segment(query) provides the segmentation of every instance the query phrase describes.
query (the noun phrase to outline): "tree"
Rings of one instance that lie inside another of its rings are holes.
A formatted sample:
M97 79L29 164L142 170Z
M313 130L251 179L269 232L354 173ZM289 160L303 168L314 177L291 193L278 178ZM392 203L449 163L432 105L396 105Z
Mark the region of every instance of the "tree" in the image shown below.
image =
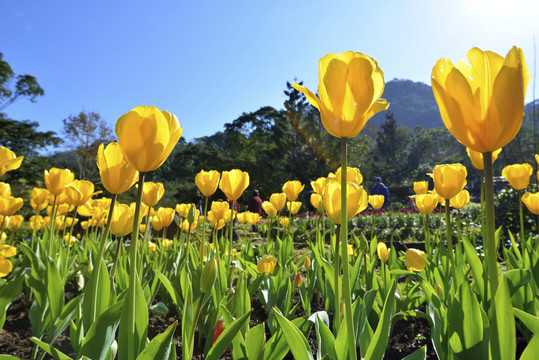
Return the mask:
M99 145L102 143L107 143L113 140L113 132L104 119L98 114L94 112L87 113L81 112L77 115L71 115L66 119L63 120L63 132L68 140L68 146L74 151L80 178L89 178L92 176L97 177L97 172L95 164L95 159Z
M18 75L16 76L11 67L7 62L3 60L3 54L0 52L0 112L20 98L28 98L31 102L35 102L37 97L44 95L44 91L38 83L35 77L30 75ZM11 82L16 78L14 89L11 89Z

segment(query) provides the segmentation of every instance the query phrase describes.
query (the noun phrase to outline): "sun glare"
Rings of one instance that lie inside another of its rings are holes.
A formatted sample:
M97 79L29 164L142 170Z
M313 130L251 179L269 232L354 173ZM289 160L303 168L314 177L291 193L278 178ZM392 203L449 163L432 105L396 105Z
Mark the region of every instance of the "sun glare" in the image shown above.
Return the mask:
M504 0L465 0L466 9L471 12L481 14L487 16L491 16L503 18L528 17L537 15L539 10L539 1L535 0L514 0L510 1Z

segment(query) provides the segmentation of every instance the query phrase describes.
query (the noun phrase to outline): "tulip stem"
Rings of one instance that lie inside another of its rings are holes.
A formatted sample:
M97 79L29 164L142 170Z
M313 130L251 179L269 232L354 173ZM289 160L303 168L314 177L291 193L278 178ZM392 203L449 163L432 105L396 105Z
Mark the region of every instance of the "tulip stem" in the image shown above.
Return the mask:
M139 176L135 212L133 223L133 228L130 246L129 253L130 261L130 272L129 285L127 297L128 316L127 317L128 324L127 329L127 348L128 354L127 359L132 360L136 358L138 354L139 344L135 344L135 332L136 306L135 302L136 300L137 270L137 250L139 230L139 223L141 207L145 172L140 172Z
M340 326L341 319L340 318L340 302L341 304L339 287L340 267L340 256L339 252L340 246L340 231L341 225L337 224L337 231L335 235L334 260L335 271L334 272L334 281L335 287L334 291L335 295L335 315L334 319L335 329L335 333L338 333Z
M349 358L351 360L357 359L355 339L355 333L353 325L351 299L348 254L348 240L347 223L348 219L347 194L347 140L344 136L341 140L341 230L340 242L342 240L342 248L341 246L343 265L343 293L345 304L346 320L348 340ZM335 305L339 307L340 303Z
M48 257L52 257L53 255L53 249L54 233L54 229L56 213L56 203L57 197L55 194L52 207L52 215L50 221L49 245Z
M525 240L524 238L525 236L524 229L523 214L522 199L521 201L522 195L522 190L518 190L518 200L519 206L520 226L520 240L521 242Z
M206 241L205 236L206 220L207 214L208 198L206 195L205 198L204 210L203 219L203 227L202 246L202 257L204 257L204 254L208 254L209 255L206 251L206 246L208 242ZM207 259L209 259L209 256L207 256Z
M493 177L492 158L492 152L485 152L483 155L483 159L485 179L485 228L485 235L484 248L486 245L486 252L488 272L491 297L491 301L494 301L495 296L498 284L497 257L497 253L495 237L495 222L494 199Z

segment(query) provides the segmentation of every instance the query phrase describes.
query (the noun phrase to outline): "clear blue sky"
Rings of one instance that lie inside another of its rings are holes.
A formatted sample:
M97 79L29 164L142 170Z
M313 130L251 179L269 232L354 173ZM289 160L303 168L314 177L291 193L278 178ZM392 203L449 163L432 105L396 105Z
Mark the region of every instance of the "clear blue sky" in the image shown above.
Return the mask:
M432 67L439 58L446 57L456 62L473 46L505 55L513 45L522 47L533 75L534 58L533 35L539 38L539 0L445 0L343 1L266 1L260 0L242 1L132 0L60 1L1 0L0 51L16 73L35 75L46 94L33 104L23 99L5 110L11 118L39 121L41 130L52 130L61 134L62 119L82 111L96 111L113 126L120 115L139 105L154 105L177 114L186 140L213 134L242 114L267 105L282 109L284 84L296 77L314 91L317 86L318 60L327 53L351 50L368 54L377 60L388 81L396 77L429 83ZM532 100L533 80L528 89L527 101Z

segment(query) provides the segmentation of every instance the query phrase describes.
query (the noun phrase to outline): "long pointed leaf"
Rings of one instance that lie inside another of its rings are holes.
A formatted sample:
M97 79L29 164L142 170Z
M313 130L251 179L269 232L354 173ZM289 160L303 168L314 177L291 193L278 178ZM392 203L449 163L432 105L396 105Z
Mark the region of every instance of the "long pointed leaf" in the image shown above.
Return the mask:
M291 322L287 319L278 311L274 307L273 313L275 314L275 318L283 331L284 335L292 353L295 359L300 360L314 360L313 356L310 349L309 345L305 337L301 331Z

